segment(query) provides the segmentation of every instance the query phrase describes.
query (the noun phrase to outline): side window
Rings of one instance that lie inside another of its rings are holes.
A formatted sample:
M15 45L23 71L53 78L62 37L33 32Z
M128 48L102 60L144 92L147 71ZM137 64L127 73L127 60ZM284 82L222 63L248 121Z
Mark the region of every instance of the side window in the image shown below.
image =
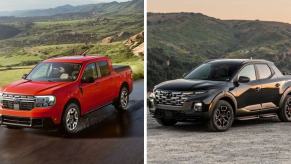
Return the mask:
M256 80L256 76L255 69L254 65L248 65L246 66L242 69L238 75L238 77L242 76L249 77L250 79L250 81Z
M96 66L96 64L94 63L90 63L92 64L87 65L85 69L83 74L82 79L84 79L84 80L89 78L90 77L94 77L92 78L97 79L98 77Z
M282 72L274 65L271 65L272 68L277 76L278 77L279 77L283 76Z
M106 76L110 74L109 66L107 61L99 61L101 62L97 62L100 69L100 72L102 77Z
M264 79L269 78L272 74L270 69L268 65L264 64L256 64L257 70L258 68L259 79Z

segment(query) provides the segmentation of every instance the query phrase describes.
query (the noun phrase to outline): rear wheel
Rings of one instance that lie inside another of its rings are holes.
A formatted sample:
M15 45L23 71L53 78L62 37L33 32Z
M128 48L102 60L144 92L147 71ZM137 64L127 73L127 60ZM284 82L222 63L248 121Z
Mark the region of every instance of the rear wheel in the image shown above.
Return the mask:
M156 121L160 124L164 126L172 126L176 124L178 122L176 120L172 119L158 118L156 118Z
M75 134L79 131L78 127L80 120L80 109L78 105L74 103L70 103L66 108L63 115L62 120L62 124L61 129L64 133L68 135Z
M278 114L279 119L283 122L290 122L291 120L291 96L287 95L289 96L285 96L287 97L285 98L283 107L279 109Z
M234 114L232 106L226 101L222 100L221 100L219 101L218 101L214 109L208 122L208 124L209 130L214 131L225 131L229 129L231 127L234 120Z
M127 109L127 108L129 101L129 91L127 87L125 86L123 86L120 91L118 99L114 102L114 104L115 108L119 111L126 111Z

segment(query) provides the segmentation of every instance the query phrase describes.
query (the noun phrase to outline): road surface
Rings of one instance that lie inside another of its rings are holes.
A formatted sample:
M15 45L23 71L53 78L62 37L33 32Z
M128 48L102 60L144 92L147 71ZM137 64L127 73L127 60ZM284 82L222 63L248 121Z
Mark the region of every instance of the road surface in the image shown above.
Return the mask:
M143 93L144 83L142 79L134 83L134 89L130 97L130 103L128 112L121 114L116 111L112 105L102 109L102 114L99 112L95 112L82 119L82 127L83 129L80 134L72 138L66 138L56 131L55 130L51 131L30 129L10 130L0 126L0 163L3 164L17 163L26 164L40 164L44 163L53 164L67 164L76 163L80 164L101 163L119 163L123 164L132 163L134 164L143 163L144 157L144 108Z
M226 132L208 132L205 125L198 123L178 123L177 125L170 127L162 127L152 118L148 114L148 146L148 154L147 159L149 164L156 163L174 163L195 163L200 164L209 163L244 164L248 163L275 164L279 164L284 163L289 164L291 161L291 123L284 123L279 121L277 117L265 119L240 121L236 121L231 129Z

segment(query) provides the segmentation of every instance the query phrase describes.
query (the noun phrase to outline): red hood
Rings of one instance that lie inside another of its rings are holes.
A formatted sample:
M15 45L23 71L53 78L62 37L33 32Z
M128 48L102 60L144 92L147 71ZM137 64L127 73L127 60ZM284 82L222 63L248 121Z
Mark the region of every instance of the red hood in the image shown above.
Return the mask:
M41 95L52 94L53 91L60 88L70 84L70 82L42 82L23 80L19 80L21 81L17 81L3 88L3 92L11 93L15 94L34 95Z

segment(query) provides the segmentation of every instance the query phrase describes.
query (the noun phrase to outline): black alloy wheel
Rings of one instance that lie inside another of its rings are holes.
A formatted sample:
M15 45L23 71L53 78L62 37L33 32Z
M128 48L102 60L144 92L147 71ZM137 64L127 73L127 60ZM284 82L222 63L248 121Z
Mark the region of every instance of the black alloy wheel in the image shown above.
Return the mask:
M290 122L291 120L291 96L289 95L287 96L286 96L283 107L279 109L278 114L279 119L283 122Z
M208 126L211 131L225 131L229 129L232 125L234 120L234 112L232 107L227 101L221 100L219 101L218 101L213 111L209 120Z

